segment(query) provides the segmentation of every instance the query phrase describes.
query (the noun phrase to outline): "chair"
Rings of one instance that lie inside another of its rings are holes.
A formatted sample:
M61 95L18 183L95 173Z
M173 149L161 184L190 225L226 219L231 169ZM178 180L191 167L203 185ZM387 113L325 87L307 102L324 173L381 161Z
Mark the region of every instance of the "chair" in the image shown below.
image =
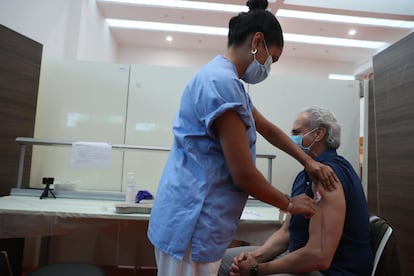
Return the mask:
M9 263L9 259L7 251L0 251L0 275L9 276L13 276L13 275L10 262Z
M95 265L84 263L60 263L56 264L52 264L44 266L39 267L25 275L30 276L71 276L75 275L78 276L106 276L106 272L100 267Z
M400 267L400 264L397 252L396 243L393 233L393 230L391 226L385 219L375 215L370 215L371 237L373 251L374 255L374 259L373 270L371 276L393 275L394 276L402 275Z

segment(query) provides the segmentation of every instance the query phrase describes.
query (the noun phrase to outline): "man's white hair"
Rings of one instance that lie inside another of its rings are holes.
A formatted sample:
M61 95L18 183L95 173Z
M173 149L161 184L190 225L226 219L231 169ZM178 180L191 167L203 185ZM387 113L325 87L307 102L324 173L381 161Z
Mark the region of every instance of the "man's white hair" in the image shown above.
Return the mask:
M322 107L315 106L311 106L304 109L299 114L306 113L308 114L308 126L310 130L312 130L319 127L323 127L327 130L327 134L325 138L325 142L329 148L336 149L340 146L340 135L341 127L332 111L326 108Z

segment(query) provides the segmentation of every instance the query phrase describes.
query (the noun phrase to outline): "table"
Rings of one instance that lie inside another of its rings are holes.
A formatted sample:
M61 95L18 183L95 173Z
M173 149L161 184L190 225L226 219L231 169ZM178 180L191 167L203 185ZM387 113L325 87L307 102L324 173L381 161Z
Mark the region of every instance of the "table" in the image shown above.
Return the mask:
M48 236L65 234L69 231L71 232L77 229L100 227L112 223L117 220L149 220L149 214L119 214L115 212L115 204L120 202L115 201L75 199L59 198L55 199L51 198L40 199L32 196L5 196L0 198L0 238L28 237L37 236Z
M150 214L120 214L115 212L115 205L120 201L108 200L61 198L50 198L38 199L40 197L11 195L0 197L0 238L33 237L53 237L54 243L48 245L52 253L47 260L52 261L66 260L75 254L79 259L84 253L84 258L92 254L91 260L83 260L88 261L121 265L131 265L147 257L150 244L146 237L146 229ZM277 209L256 201L249 200L243 213L235 239L246 241L256 244L260 243L272 233L279 225L279 213ZM59 247L70 247L74 242L89 247L91 251L86 250L70 254L70 250L66 248L60 252ZM149 266L152 262L152 251L151 258L143 261ZM91 253L97 248L101 248L99 252ZM142 252L137 251L136 247L142 248Z
M45 236L65 234L68 230L73 231L77 228L88 228L102 226L118 220L149 220L150 214L121 214L115 212L115 204L120 203L119 201L90 199L50 198L39 199L38 197L30 196L5 196L0 198L0 238L7 238L37 236ZM278 209L257 202L246 205L241 218L241 224L272 224L277 225L279 222L279 214Z

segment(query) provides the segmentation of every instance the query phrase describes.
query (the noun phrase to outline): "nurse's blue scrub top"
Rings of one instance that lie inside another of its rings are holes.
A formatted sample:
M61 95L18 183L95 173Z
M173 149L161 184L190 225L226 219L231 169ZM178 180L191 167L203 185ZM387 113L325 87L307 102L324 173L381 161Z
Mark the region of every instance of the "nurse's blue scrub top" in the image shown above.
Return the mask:
M173 123L174 142L163 172L159 184L151 214L148 232L148 237L156 248L178 259L182 259L191 241L192 247L192 260L196 262L212 262L221 259L235 232L242 212L247 199L247 194L234 186L222 149L213 127L214 120L228 110L233 110L237 112L245 125L252 159L255 160L256 129L252 114L253 107L251 100L238 76L235 66L228 60L222 56L217 56L202 68L188 84L182 96L180 106Z

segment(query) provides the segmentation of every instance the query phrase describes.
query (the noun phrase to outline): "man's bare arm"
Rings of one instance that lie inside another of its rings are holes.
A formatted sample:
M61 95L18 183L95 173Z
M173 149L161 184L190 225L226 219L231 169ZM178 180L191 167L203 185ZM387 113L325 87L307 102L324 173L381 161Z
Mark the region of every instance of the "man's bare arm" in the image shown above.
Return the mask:
M316 186L313 193L319 192L322 198L318 204L316 214L311 218L309 228L309 238L308 242L304 247L297 250L273 261L259 264L259 270L261 274L292 273L301 273L319 270L325 270L330 266L341 237L345 218L345 212L346 204L343 189L341 183L336 182L334 191L327 192L321 185Z
M287 250L289 239L289 230L288 230L290 219L290 215L287 215L287 217L280 229L275 232L258 248L252 252L253 257L255 258L257 262L266 262L271 260Z

